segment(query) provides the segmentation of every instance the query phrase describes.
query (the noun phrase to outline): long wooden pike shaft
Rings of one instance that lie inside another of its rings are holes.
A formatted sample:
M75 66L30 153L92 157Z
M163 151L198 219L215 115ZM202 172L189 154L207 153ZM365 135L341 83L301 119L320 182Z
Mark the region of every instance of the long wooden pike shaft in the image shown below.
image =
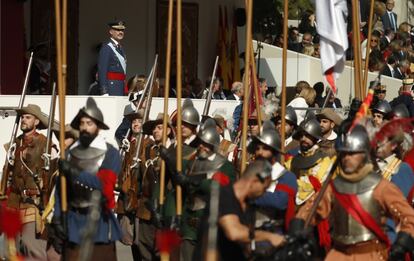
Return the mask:
M245 61L244 89L243 108L243 115L242 138L241 142L242 146L242 151L241 164L240 169L242 174L246 168L247 156L247 147L246 149L247 131L248 114L249 106L249 89L250 67L250 54L251 50L250 46L252 37L252 5L253 0L247 0L247 4L246 8L247 12L246 40Z
M257 119L259 130L261 130L262 122L262 117L261 113L260 100L258 86L258 82L256 70L256 66L253 49L253 45L251 44L250 44L251 48L250 54L251 60L251 67L252 71L250 73L251 77L251 81L253 81L253 85L255 98L255 104L257 115ZM260 62L259 60L258 63Z
M287 53L288 31L288 1L284 1L284 7L283 38L283 42L282 63L283 61L282 68L282 79L281 102L281 133L280 131L281 139L281 151L283 152L285 148L285 138L286 140L285 134L286 118L285 120L286 110L286 95L287 73ZM283 165L284 159L284 157L281 157L281 161Z
M169 0L168 13L168 19L167 40L166 61L164 93L164 101L163 130L162 145L166 147L167 138L167 134L168 112L168 104L170 84L170 75L171 55L172 33L173 6L173 0ZM160 189L159 204L162 206L164 203L165 176L165 162L166 161L162 160L160 174Z
M181 103L182 89L182 0L177 0L176 4L177 10L177 22L176 31L177 35L176 44L177 44L176 51L177 51L176 56L176 67L177 75L176 79L177 101L177 153L176 157L177 161L176 164L177 172L181 175L182 167L182 132L181 127L182 123L181 119L182 113ZM180 186L176 186L176 214L181 217L182 211L182 191Z

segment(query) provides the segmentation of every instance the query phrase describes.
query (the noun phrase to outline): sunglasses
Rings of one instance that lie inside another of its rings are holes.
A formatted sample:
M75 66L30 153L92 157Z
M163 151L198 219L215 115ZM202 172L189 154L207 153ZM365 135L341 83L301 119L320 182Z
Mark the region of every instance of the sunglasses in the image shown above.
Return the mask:
M386 92L386 90L383 90L379 91L375 91L376 94L385 94Z

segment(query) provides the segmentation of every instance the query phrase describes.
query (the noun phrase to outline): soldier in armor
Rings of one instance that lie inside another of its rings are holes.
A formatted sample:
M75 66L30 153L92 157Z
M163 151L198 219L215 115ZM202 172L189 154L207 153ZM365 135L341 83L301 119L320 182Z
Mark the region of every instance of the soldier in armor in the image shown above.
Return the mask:
M255 228L265 230L272 232L283 234L287 231L287 226L295 213L295 200L297 188L296 176L291 172L287 170L279 163L281 151L280 150L281 144L280 137L275 128L274 124L270 121L264 121L261 134L253 137L252 141L249 145L248 150L255 155L256 160L261 158L267 160L272 164L271 181L270 185L262 196L255 200L256 212L256 220ZM266 247L257 247L258 251L264 250Z
M392 108L392 119L396 119L409 118L410 116L409 112L407 108L404 104L399 104Z
M80 131L79 139L69 148L67 159L59 161L59 169L67 178L68 193L67 236L61 233L60 237L67 240L64 252L67 260L75 260L79 258L80 247L84 242L93 241L91 260L116 260L115 242L121 238L121 230L113 212L115 205L114 191L118 174L121 169L121 163L118 151L113 146L106 142L99 132L110 128L104 122L104 118L94 99L89 96L85 107L81 108L71 123L72 128ZM55 204L55 210L52 225L56 231L62 231L60 197L57 192ZM91 209L98 208L100 214L95 222L88 214ZM101 195L101 203L97 205L92 205L92 195ZM89 235L80 233L96 226L96 233Z
M404 140L404 132L396 126L394 133L387 136L381 135L382 128L377 135L379 137L383 137L377 140L376 149L376 159L383 178L395 184L402 192L405 198L409 198L410 191L414 186L414 172L408 164L402 161L403 155L402 143ZM396 230L394 222L389 218L387 221L387 233L391 241L394 242L396 235Z
M161 219L158 207L159 197L159 180L161 164L161 159L159 156L159 147L162 143L163 129L163 113L159 113L156 119L145 122L143 126L143 134L148 135L153 137L155 143L147 144L144 149L143 160L143 171L139 178L139 182L141 190L138 195L138 209L136 217L139 219L139 229L135 232L138 236L134 243L137 245L138 250L136 254L134 254L134 260L157 260L157 250L155 244L155 230L161 227ZM167 135L166 148L168 149L173 142L173 134L171 124L168 122L167 129ZM171 189L171 183L170 186L166 189Z
M323 108L320 113L316 114L316 119L320 122L320 126L322 131L323 139L319 144L320 149L327 155L332 156L337 155L334 147L337 135L334 129L339 127L342 122L341 117L331 108Z
M17 209L20 213L23 225L21 239L27 251L26 255L31 258L42 260L46 259L46 241L38 238L41 228L40 215L39 211L44 209L43 203L47 203L41 201L43 187L43 183L40 175L43 165L42 155L45 151L47 139L45 136L37 132L37 129L43 129L47 128L48 120L46 116L42 113L39 106L33 104L29 104L21 109L17 110L17 114L21 119L20 130L24 133L16 138L14 151L10 147L9 152L13 151L14 164L9 167L9 179L7 182L8 192L7 207Z
M187 159L194 155L196 150L195 146L193 142L196 138L197 131L197 127L200 123L200 116L198 112L195 108L191 100L192 99L186 99L183 104L182 109L182 132L183 148L182 146L183 154L183 159ZM175 152L175 146L171 146L170 148Z
M201 219L206 207L206 203L209 197L211 179L216 172L221 172L229 178L231 182L235 181L236 177L233 165L224 157L217 153L220 142L219 135L216 130L216 125L213 119L207 119L198 133L196 141L197 146L197 152L194 158L188 161L183 161L183 168L184 172L182 174L174 173L172 177L174 183L182 186L183 190L183 198L184 202L181 229L180 227L183 241L181 247L181 257L183 261L192 260L194 250L197 243L198 231Z
M329 217L332 223L332 248L328 253L325 260L333 260L337 261L346 260L366 261L375 260L404 260L406 253L414 251L414 212L404 196L396 186L385 179L373 169L373 165L370 161L370 141L365 128L357 124L349 133L341 135L336 147L339 153L339 165L338 174L326 191L319 204L315 215L312 219L313 224ZM392 246L385 232L385 218L392 218L400 226L396 241ZM316 196L315 194L297 213L297 219L307 219ZM305 231L297 225L298 231ZM388 255L388 249L391 245L391 250Z
M375 127L379 128L387 121L391 118L392 114L391 115L392 109L390 105L387 101L383 100L384 101L379 101L373 109L372 107L373 122Z
M333 164L333 159L324 154L319 148L318 143L321 138L322 140L322 131L319 122L315 119L309 119L304 121L303 121L294 135L295 139L299 140L300 144L300 151L298 155L288 160L285 164L287 169L291 171L296 175L298 184L298 192L296 198L296 204L301 205L317 191L319 190L321 186Z
M285 147L286 151L288 151L295 148L299 146L298 142L297 141L293 139L292 135L297 127L297 117L295 112L293 108L289 106L287 108L286 106L285 121ZM279 113L274 119L274 122L279 133L281 133L281 121L280 110Z

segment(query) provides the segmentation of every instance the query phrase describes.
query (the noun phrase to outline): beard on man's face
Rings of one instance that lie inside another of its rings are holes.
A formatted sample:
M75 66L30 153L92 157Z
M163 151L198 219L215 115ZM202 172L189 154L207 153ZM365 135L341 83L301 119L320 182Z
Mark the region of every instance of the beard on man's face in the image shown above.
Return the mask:
M98 133L89 133L86 131L81 131L80 133L79 140L80 144L84 147L89 147L89 146L96 137L97 137Z

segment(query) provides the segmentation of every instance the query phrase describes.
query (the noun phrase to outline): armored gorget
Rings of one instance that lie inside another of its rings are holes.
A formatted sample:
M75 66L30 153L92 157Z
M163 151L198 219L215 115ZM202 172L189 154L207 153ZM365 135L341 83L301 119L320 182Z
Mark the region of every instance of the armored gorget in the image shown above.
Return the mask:
M106 150L92 147L85 148L80 145L70 150L70 155L69 162L75 167L91 175L96 175L105 157ZM68 190L69 194L70 206L74 208L85 208L90 206L90 200L93 189L85 184L82 183L77 180L71 179L69 181L69 188Z
M338 192L344 194L352 194L356 195L360 203L367 213L369 213L377 224L381 224L381 218L384 214L384 213L378 201L373 196L375 188L378 185L382 178L377 172L371 172L370 174L358 182L350 182L339 176L334 180L333 184ZM357 221L341 206L334 197L333 204L333 208L332 212L333 218L333 238L335 243L342 245L350 245L370 240L377 239L377 236L369 229Z

